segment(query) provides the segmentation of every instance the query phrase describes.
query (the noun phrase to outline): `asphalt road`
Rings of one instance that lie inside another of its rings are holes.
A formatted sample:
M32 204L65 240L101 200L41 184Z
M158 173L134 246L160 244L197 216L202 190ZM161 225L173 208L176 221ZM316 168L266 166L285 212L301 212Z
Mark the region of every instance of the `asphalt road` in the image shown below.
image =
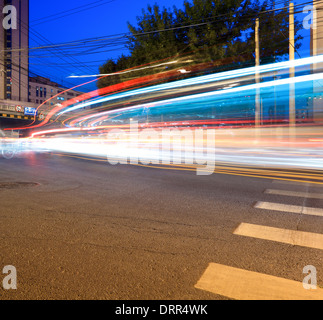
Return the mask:
M229 298L194 287L210 264L214 263L291 280L302 281L304 277L303 269L307 264L317 267L317 285L323 286L322 250L307 247L236 235L234 231L242 223L323 234L322 217L254 208L258 201L319 208L323 208L323 200L264 193L270 189L276 189L310 193L322 190L319 186L283 184L275 183L270 179L264 179L221 174L216 173L210 176L198 176L192 171L165 170L122 165L112 166L105 162L97 162L52 155L33 155L29 157L10 160L0 159L0 197L1 201L0 218L0 270L7 265L15 265L17 272L17 290L0 290L0 300L54 299L137 300L180 300L184 299L221 300Z

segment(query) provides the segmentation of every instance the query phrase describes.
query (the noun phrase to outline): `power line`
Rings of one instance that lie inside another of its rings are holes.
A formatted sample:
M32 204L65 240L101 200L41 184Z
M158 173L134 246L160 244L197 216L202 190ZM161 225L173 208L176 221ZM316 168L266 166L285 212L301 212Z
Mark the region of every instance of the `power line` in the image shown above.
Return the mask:
M45 17L35 20L33 22L42 21L32 25L34 26L52 21L63 18L67 16L71 16L71 15L86 11L103 5L111 3L117 1L115 0L110 0L108 1L100 0L88 4L71 9L55 14ZM79 10L77 10L81 8L82 8L84 9ZM48 19L48 18L52 18L53 19ZM85 7L89 7L88 8L84 8ZM103 3L101 2L104 1ZM51 17L56 17L54 18ZM46 20L44 21L41 20Z
M78 47L76 46L83 46L87 45L91 43L105 42L110 41L113 46L113 41L120 41L123 45L129 41L129 37L144 36L156 33L166 32L183 29L203 26L210 23L223 22L222 18L228 15L220 15L215 18L221 18L221 20L216 20L194 24L180 26L162 29L145 32L137 33L134 34L130 32L126 33L122 33L109 36L89 38L81 40L72 41L63 43L55 44L44 46L29 48L29 51L43 50L53 48L58 48L63 47L73 49ZM253 15L245 16L244 19L250 18L254 18L264 14L277 11L281 11L289 7L285 7L283 8L266 10L260 12ZM294 7L303 6L307 4L310 4L314 2L313 1L305 2ZM12 49L12 52L25 50L27 49ZM316 0L315 2L322 2L322 0ZM302 11L295 11L296 14Z
M120 45L125 46L128 42L128 36L144 36L152 34L187 28L197 28L210 23L215 23L219 21L223 21L223 17L227 16L229 15L218 15L218 16L206 19L213 19L212 21L202 22L204 23L177 26L160 30L155 30L148 32L134 34L130 33L125 33L117 35L105 37L96 37L83 40L79 40L61 44L53 44L32 48L26 50L25 48L17 50L18 49L7 50L7 52L11 52L14 54L25 50L28 55L30 51L42 50L46 50L50 52L55 49L61 50L61 48L65 48L65 50L72 50L69 52L61 51L66 58L74 59L74 64L68 63L72 68L79 67L75 57L78 56L103 53L122 49L122 47L115 47ZM267 10L251 15L245 16L244 19L253 18L259 15L271 12L281 11L287 8L287 7ZM28 56L33 59L48 58L57 56L57 52L54 50L54 56ZM75 50L81 49L88 48L88 50L84 52L75 52ZM297 5L297 7L311 3L312 2L307 2ZM96 51L103 48L107 48L111 47L113 49ZM81 68L89 68L85 63ZM317 3L323 2L322 0L313 2ZM41 40L40 36L35 35ZM213 20L216 18L220 20ZM284 4L284 1L280 2Z

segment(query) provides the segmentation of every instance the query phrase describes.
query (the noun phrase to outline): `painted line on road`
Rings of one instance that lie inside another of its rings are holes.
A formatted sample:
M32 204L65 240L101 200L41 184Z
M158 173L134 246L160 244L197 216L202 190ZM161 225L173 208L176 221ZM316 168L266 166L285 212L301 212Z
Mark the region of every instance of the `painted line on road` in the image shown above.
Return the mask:
M312 233L308 232L299 231L263 226L243 223L232 233L235 235L250 237L259 239L272 241L304 247L323 250L323 234Z
M299 181L281 180L273 180L272 183L275 184L295 185L302 186L307 186L311 185L315 187L322 188L323 186L322 184L318 184L315 182L305 181L303 182Z
M210 263L207 269L201 278L195 286L195 288L233 299L240 300L323 300L323 289L320 288L309 290L304 289L302 282L287 279L245 270L235 268L215 263Z
M302 206L290 205L276 203L266 202L257 202L254 207L254 208L267 210L283 212L300 214L317 216L322 217L323 217L323 209L319 208L306 207Z
M297 197L306 198L319 199L323 199L323 194L321 193L317 193L301 192L295 191L281 190L271 189L267 189L265 192L265 194L269 194L286 196Z

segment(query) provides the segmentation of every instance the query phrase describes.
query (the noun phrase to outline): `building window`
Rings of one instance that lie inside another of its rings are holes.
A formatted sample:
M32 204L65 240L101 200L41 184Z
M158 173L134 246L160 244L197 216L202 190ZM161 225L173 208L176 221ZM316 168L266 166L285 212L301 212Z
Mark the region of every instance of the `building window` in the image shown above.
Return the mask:
M39 97L39 87L38 86L36 87L36 96ZM36 101L37 101L37 100ZM37 102L38 103L38 102Z
M6 30L6 47L9 49L13 48L12 47L12 30L8 29L10 30Z

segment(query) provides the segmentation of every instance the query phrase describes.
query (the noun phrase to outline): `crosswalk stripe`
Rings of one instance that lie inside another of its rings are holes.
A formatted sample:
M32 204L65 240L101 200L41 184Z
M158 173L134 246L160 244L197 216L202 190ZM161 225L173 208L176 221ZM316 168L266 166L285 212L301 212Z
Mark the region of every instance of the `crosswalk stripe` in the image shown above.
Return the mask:
M196 285L195 288L233 299L240 300L323 300L323 289L319 288L315 289L306 290L301 282L286 279L264 274L235 268L215 263L211 263Z
M278 228L242 223L234 232L235 235L250 237L259 239L273 241L288 244L317 249L323 250L323 234L312 233Z
M268 189L264 192L267 194L279 195L297 197L306 198L319 199L323 199L323 194L319 193L297 192L299 191L278 190L272 189Z
M293 213L308 215L318 216L323 217L323 209L319 208L303 207L304 206L289 205L276 203L266 202L257 202L253 208L262 209L275 211Z

